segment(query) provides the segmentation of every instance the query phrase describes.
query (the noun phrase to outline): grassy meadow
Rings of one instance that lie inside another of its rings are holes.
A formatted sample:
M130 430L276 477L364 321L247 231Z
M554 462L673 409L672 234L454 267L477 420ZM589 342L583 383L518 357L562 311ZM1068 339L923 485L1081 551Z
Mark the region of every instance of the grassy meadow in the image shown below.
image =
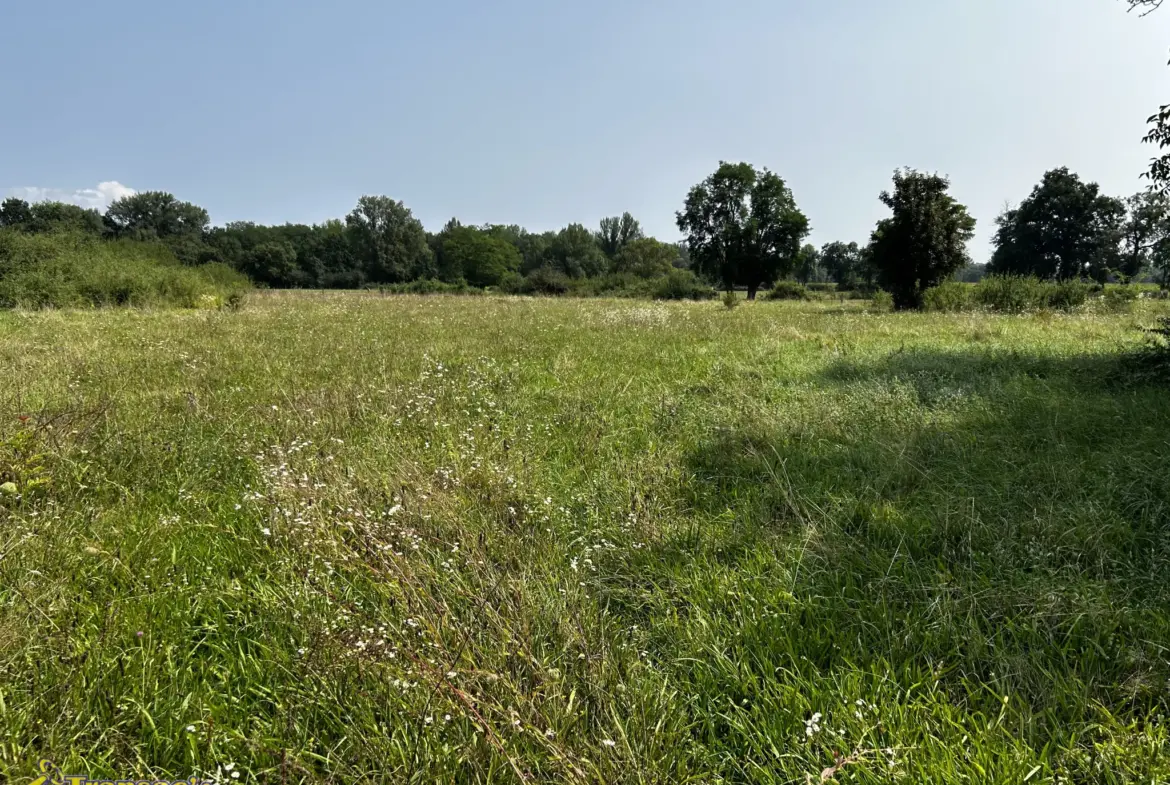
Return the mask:
M886 314L843 302L694 303L273 293L253 297L243 310L0 312L0 474L16 486L0 498L0 781L30 782L40 758L89 777L184 778L194 774L243 783L810 783L1167 783L1170 769L1170 396L1165 388L1127 380L1119 361L1167 304L1143 301L1126 314Z

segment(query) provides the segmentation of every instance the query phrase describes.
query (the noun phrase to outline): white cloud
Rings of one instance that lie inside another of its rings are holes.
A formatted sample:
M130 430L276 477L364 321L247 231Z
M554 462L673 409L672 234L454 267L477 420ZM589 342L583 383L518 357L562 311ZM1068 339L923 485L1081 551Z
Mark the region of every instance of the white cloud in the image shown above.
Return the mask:
M105 181L92 188L79 189L71 191L63 189L35 187L10 188L9 195L31 202L48 201L58 201L75 204L87 208L93 208L103 211L114 201L125 196L133 195L137 191L116 181Z

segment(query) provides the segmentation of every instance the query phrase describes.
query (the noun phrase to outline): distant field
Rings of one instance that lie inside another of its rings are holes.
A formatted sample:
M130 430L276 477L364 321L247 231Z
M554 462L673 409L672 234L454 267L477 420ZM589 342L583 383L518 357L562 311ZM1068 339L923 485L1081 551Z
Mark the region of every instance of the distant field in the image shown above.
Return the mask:
M977 783L1150 783L1170 780L1170 396L1166 389L1125 383L1117 361L1167 303L1143 301L1131 315L1027 316L876 314L853 302L655 303L609 300L385 297L341 293L260 295L241 311L0 312L0 471L17 475L22 496L0 496L0 779L27 783L41 758L89 777L182 778L198 773L234 782Z

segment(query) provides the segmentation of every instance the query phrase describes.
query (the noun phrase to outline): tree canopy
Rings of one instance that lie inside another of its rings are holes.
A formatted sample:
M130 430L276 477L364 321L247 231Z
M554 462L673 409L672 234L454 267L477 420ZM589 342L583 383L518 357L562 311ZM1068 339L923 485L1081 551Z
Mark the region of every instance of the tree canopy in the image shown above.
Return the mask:
M1064 167L1046 172L1041 181L1018 207L1006 210L997 220L997 230L994 240L995 249L990 265L991 272L1027 275L1065 280L1088 276L1104 281L1109 270L1117 269L1120 263L1119 245L1126 208L1120 200L1101 194L1098 184L1083 182L1078 175Z
M747 288L749 298L754 298L758 290L793 270L804 238L809 234L809 219L798 209L791 191L780 177L766 169L758 170L750 164L722 162L716 172L690 190L683 210L677 213L677 227L685 234L689 255L695 269L722 283L728 291L739 284Z
M890 292L898 309L920 308L924 291L945 281L969 261L966 245L973 235L976 223L967 210L948 193L950 185L948 178L904 168L894 173L894 191L883 191L879 198L894 214L880 221L871 238L870 255L882 286Z

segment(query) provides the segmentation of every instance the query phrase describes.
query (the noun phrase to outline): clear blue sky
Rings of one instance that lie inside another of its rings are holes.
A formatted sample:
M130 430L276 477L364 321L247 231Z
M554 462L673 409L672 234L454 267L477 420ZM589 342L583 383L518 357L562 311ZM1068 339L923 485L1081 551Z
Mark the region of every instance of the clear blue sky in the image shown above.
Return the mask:
M608 0L429 0L425 2L270 0L0 2L0 46L7 68L0 86L0 192L63 197L97 204L122 186L165 191L207 207L215 221L312 222L345 215L363 192L402 198L431 230L453 215L466 222L510 222L539 231L630 210L654 235L674 239L673 215L690 187L724 159L749 161L781 173L813 223L813 241L864 240L883 210L876 198L896 166L907 165L950 174L955 195L969 205L981 224L971 255L985 259L993 220L1006 200L1021 200L1046 169L1066 164L1118 196L1135 191L1151 150L1139 143L1147 116L1170 97L1170 7L1142 20L1127 13L1121 0Z

